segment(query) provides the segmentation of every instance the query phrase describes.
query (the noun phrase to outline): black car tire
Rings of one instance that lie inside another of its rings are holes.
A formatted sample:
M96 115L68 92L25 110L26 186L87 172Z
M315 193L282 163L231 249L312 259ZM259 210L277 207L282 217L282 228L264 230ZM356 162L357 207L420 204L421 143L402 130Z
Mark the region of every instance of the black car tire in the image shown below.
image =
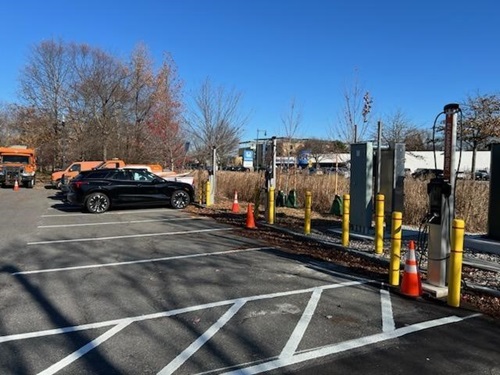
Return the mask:
M175 209L182 209L187 207L191 202L190 195L184 190L175 190L172 194L170 200L170 205Z
M88 195L85 201L85 207L89 213L104 213L109 209L110 205L110 201L109 197L105 194L101 192L96 192Z

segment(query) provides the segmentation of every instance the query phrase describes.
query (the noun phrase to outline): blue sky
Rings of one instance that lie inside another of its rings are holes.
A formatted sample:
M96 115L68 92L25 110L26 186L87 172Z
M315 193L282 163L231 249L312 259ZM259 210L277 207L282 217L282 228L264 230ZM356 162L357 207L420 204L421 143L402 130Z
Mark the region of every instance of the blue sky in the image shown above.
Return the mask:
M178 67L179 75L184 82L187 97L193 93L207 76L214 84L235 89L243 94L243 111L252 113L243 138L254 139L258 129L267 131L267 135L283 135L282 116L288 112L291 99L295 98L302 111L302 122L297 135L305 137L325 137L337 121L343 104L342 94L345 87L352 84L355 70L361 84L373 97L373 123L398 109L402 110L412 122L423 128L430 128L435 117L447 103L463 101L466 96L478 93L496 93L500 91L499 20L500 3L496 0L457 1L439 0L404 1L334 0L189 0L94 1L17 0L4 5L0 17L0 102L15 102L18 76L27 59L30 47L45 39L61 39L67 42L89 43L126 59L137 43L144 43L159 64L165 51L171 53Z

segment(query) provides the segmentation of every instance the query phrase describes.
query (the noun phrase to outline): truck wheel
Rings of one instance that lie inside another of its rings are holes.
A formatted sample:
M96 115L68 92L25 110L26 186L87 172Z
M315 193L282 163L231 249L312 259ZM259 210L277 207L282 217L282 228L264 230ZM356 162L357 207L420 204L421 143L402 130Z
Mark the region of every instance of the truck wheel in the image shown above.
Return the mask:
M29 180L28 183L27 181L25 186L28 188L33 188L35 184L34 178L33 180Z
M172 193L172 195L170 201L171 206L176 209L182 209L188 206L191 202L189 194L186 191L182 190L177 190Z
M85 202L85 206L87 210L91 213L104 213L109 209L110 205L110 201L109 197L105 194L101 192L96 192L88 195Z

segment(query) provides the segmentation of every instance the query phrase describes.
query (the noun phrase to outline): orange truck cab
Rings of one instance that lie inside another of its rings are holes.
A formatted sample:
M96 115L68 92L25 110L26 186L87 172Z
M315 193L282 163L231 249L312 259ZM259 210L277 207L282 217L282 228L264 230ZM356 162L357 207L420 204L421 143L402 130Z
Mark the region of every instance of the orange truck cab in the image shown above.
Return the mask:
M18 185L23 185L28 188L33 188L36 181L36 169L35 150L31 149L26 146L12 146L10 147L0 147L0 184L3 186L15 186L16 181Z
M64 179L65 181L69 181L78 175L82 171L90 170L96 167L102 163L102 161L77 161L70 164L66 169L53 172L51 176L51 184L53 188L60 189Z
M156 164L138 165L126 164L123 160L116 158L106 160L104 161L82 161L74 162L64 170L52 173L51 182L52 187L62 189L72 179L77 176L80 172L92 169L115 168L131 167L144 168L154 173L162 172L162 165Z
M96 169L109 168L125 168L123 167L132 168L146 169L153 173L162 172L163 170L162 166L158 164L128 164L124 161L120 159L114 158L101 162L101 164L95 167Z

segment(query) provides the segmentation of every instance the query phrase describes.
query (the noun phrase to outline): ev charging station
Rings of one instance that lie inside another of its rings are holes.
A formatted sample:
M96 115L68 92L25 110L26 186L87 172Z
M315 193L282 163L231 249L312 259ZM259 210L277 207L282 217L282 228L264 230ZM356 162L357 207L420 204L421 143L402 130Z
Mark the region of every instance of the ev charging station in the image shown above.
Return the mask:
M428 227L429 231L428 242L428 259L427 282L423 284L423 289L432 292L438 297L443 297L447 295L447 276L448 260L450 255L451 233L451 226L454 218L455 210L454 203L456 171L456 151L457 129L457 120L460 109L458 104L452 103L444 106L445 120L444 137L444 159L443 176L432 178L427 187L429 199L429 204Z
M216 147L213 147L212 150L212 156L211 154L212 159L211 164L212 162L212 169L213 170L209 171L209 175L208 180L210 184L210 189L209 193L210 197L210 201L212 204L215 203L216 192L216 188L217 182L216 184L217 166L217 154Z

